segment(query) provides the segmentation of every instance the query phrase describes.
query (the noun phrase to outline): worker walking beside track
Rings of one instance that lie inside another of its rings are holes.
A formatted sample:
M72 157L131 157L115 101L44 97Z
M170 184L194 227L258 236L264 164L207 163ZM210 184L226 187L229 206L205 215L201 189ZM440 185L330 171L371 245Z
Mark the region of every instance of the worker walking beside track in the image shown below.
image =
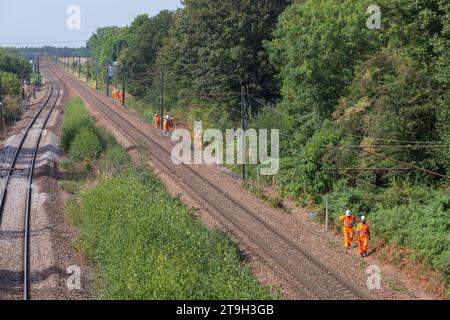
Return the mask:
M344 216L343 214L339 219L343 225L344 243L347 250L350 248L353 240L354 234L354 227L356 223L356 218L349 209Z
M159 129L160 127L160 118L158 114L156 113L155 112L154 118L153 120L155 129Z
M165 116L163 122L163 130L164 134L166 134L168 130L169 122L169 117L167 116Z
M175 125L174 124L174 117L171 117L170 120L170 124L169 129L171 133L173 133Z
M368 244L370 240L370 228L366 221L366 218L363 214L361 217L361 222L357 225L356 232L357 241L359 248L359 252L361 256L363 258L368 256L367 252L368 248Z

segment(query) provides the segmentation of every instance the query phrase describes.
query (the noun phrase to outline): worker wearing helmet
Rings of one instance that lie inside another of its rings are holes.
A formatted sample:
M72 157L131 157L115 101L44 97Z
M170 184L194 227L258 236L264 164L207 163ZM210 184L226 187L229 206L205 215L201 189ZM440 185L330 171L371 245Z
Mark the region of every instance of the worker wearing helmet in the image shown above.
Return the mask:
M361 222L357 225L356 232L357 241L359 249L360 256L364 258L368 256L367 252L368 248L368 244L370 240L370 228L368 224L367 223L366 218L363 214L361 217Z
M347 250L349 249L353 240L354 234L354 226L356 223L356 218L352 213L350 210L347 210L345 215L340 216L339 219L343 225L344 243Z
M167 117L166 115L163 119L163 132L166 133L167 131Z
M172 130L172 117L171 119L168 115L167 120L167 132L171 132Z

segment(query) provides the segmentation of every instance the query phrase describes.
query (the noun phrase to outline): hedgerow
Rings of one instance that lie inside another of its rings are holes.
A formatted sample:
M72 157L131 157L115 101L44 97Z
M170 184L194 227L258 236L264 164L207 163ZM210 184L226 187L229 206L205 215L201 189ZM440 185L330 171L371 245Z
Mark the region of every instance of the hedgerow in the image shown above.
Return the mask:
M75 138L80 131L84 128L89 129L93 132L97 132L98 130L94 123L94 122L89 113L85 108L80 98L76 97L71 97L65 106L64 114L64 118L62 124L61 146L62 146L65 152L69 151L72 143Z

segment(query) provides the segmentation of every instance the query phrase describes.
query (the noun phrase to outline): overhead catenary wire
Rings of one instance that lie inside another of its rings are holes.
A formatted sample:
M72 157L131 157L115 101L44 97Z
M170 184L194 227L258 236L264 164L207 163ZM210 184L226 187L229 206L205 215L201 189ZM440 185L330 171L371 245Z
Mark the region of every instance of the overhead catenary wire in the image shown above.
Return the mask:
M359 146L358 148L363 152L368 153L372 155L382 157L386 159L409 167L413 169L417 170L436 176L443 178L450 179L450 176L445 175L435 172L431 170L419 167L402 161L373 152L366 150L368 148L372 148L372 146L365 147ZM375 139L381 141L386 141L412 143L422 143L421 147L433 148L434 146L430 144L437 144L441 147L446 147L450 145L444 145L440 142L436 142L412 141L385 139L375 138L370 139ZM271 106L270 110L290 118L294 118L279 111L272 107ZM248 96L257 102L263 105L268 106L251 95L249 93ZM369 137L366 137L355 135L351 135L351 136L365 139ZM414 148L414 146L400 146L403 148ZM382 146L385 147L390 147L394 148L394 146ZM429 146L425 146L428 142ZM356 147L355 145L350 147ZM377 148L374 145L373 148ZM324 129L330 131L332 130Z
M436 172L407 163L378 153L369 151L362 148L361 147L361 151L368 154L375 156L381 157L387 160L401 164L429 174L443 178L449 179L450 181L450 176L441 174Z
M336 172L341 176L345 176L362 183L372 187L379 190L383 192L387 191L387 189L376 185L367 181L364 180L357 177L341 171ZM410 202L412 200L410 199L394 193L390 193L387 195L397 197L397 199L400 199L406 202ZM332 169L332 167L327 164L323 162L319 162L312 160L307 160L312 163L314 163L321 166L325 166ZM419 202L417 202L417 204L425 208L427 208L427 207Z
M437 141L425 141L403 140L399 140L382 138L365 136L358 135L345 133L340 134L361 139L369 139L386 142L408 143L412 144L433 145L438 145L442 147L450 146L450 145ZM303 120L287 114L282 112L278 110L273 106L268 105L262 102L250 94L248 96L260 104L266 107L272 111L285 117L291 119L295 121L303 121ZM336 132L329 129L323 128L323 130L332 132ZM414 148L414 146L403 146L404 149L409 147ZM387 147L389 146L384 146Z

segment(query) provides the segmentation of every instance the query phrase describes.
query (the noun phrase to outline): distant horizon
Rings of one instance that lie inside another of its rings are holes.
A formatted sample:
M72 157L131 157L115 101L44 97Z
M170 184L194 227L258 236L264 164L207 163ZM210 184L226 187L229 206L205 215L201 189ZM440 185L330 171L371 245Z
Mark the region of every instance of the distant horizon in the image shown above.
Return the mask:
M122 0L98 0L94 2L86 0L43 0L33 2L22 0L6 3L2 2L0 10L0 30L9 30L0 34L0 47L7 48L41 48L47 46L61 48L83 48L90 37L99 27L116 26L123 27L129 25L139 14L146 14L153 16L164 10L175 10L182 7L180 0L153 0L150 4L140 0L128 0L125 6ZM70 30L66 25L70 15L66 10L72 5L77 5L80 9L81 24L79 29ZM98 13L103 10L103 14Z

